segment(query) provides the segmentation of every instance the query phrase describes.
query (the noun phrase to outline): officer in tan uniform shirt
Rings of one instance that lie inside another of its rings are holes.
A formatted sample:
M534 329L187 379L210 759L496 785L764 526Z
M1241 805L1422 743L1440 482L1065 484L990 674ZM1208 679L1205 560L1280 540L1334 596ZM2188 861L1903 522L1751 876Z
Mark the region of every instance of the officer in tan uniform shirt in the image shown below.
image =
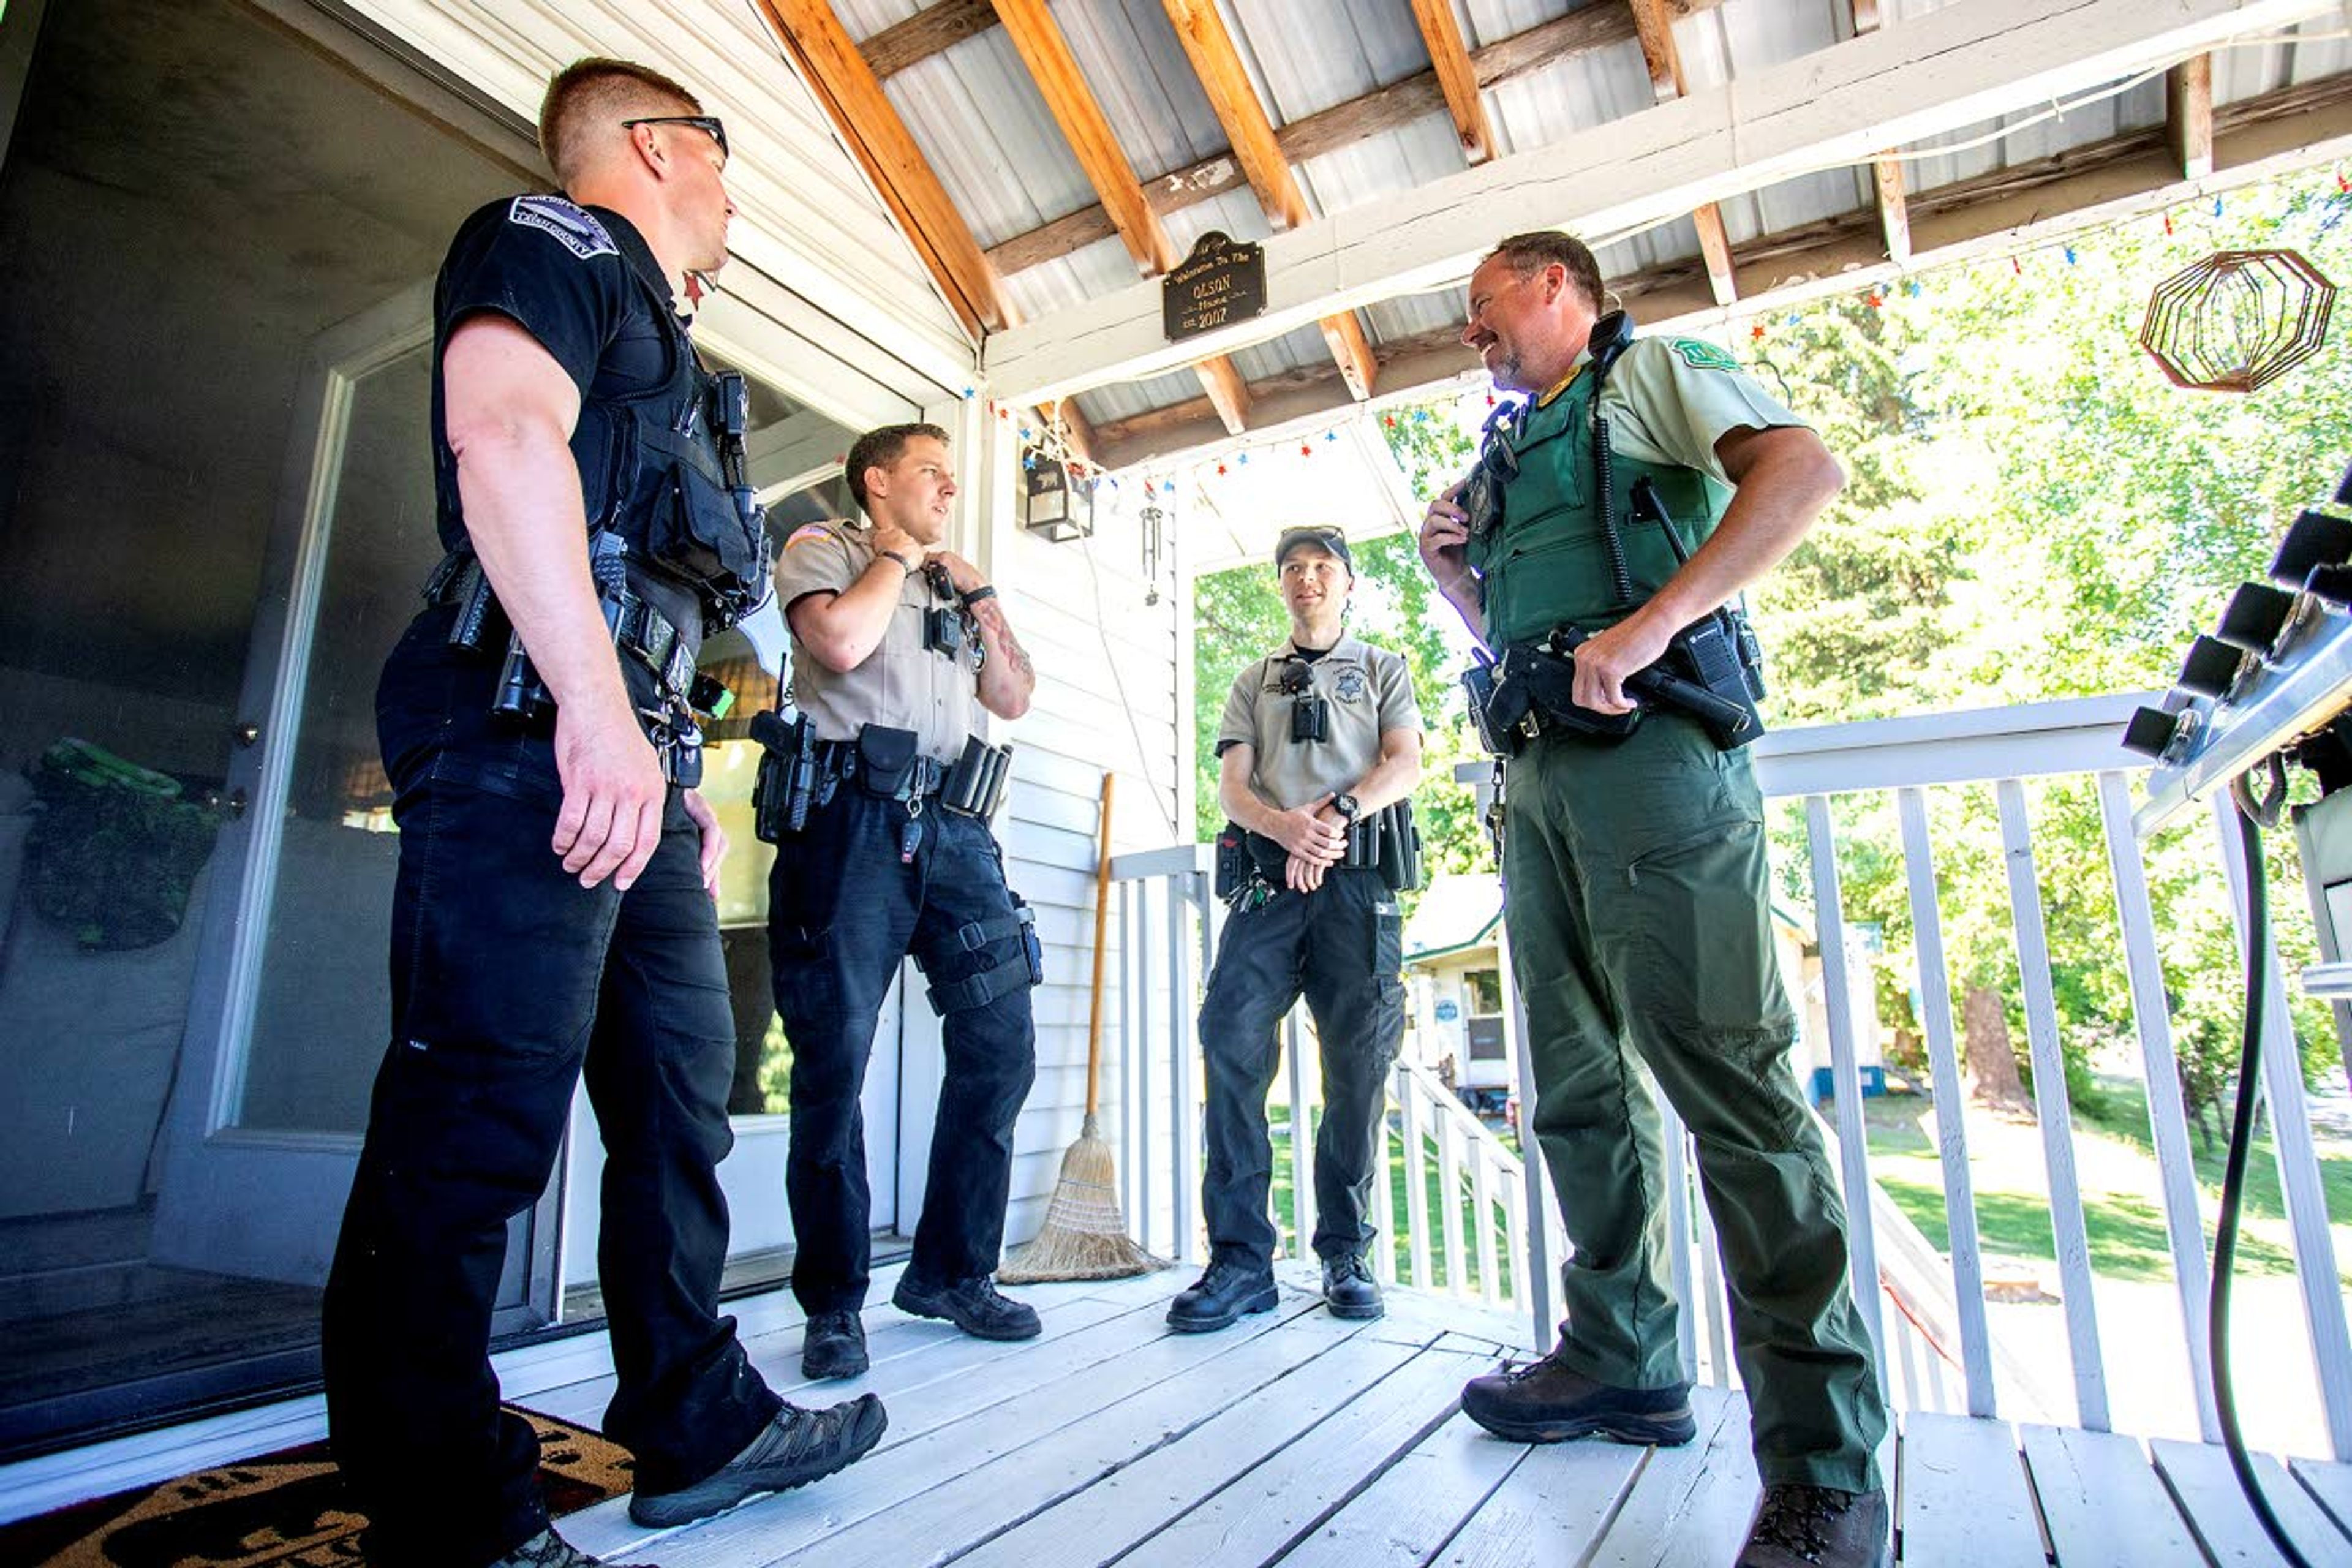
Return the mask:
M1231 819L1219 845L1230 868L1219 879L1232 907L1199 1017L1206 1081L1206 1162L1202 1192L1212 1252L1204 1276L1171 1301L1167 1321L1180 1331L1212 1331L1276 1303L1271 1267L1276 1233L1267 1215L1271 1163L1265 1102L1276 1063L1278 1025L1303 993L1317 1023L1325 1108L1314 1160L1318 1252L1328 1310L1346 1319L1381 1316L1381 1294L1364 1256L1376 1238L1367 1215L1387 1075L1403 1030L1398 870L1386 875L1371 847L1376 832L1411 833L1402 805L1419 778L1422 724L1409 671L1402 657L1344 634L1341 611L1354 581L1347 542L1336 529L1287 529L1278 540L1275 558L1293 634L1280 649L1239 672L1219 731L1220 799Z
M868 1365L859 1316L868 1283L869 1194L859 1100L880 1005L906 955L917 958L943 1025L945 1068L921 1217L894 1304L988 1339L1025 1339L1040 1331L1035 1311L995 1292L1015 1119L1035 1072L1030 989L1042 975L1029 910L1009 889L988 818L1001 796L1007 754L986 744L987 714L1017 719L1027 708L1035 675L992 588L971 563L942 546L955 491L944 430L920 425L883 427L859 437L847 458L848 480L866 520L810 524L789 536L775 569L776 594L793 633L792 694L804 729L778 725L762 773L762 837L774 826L769 932L776 1002L793 1053L787 1189L797 1246L792 1285L807 1315L803 1373L814 1379L856 1376Z

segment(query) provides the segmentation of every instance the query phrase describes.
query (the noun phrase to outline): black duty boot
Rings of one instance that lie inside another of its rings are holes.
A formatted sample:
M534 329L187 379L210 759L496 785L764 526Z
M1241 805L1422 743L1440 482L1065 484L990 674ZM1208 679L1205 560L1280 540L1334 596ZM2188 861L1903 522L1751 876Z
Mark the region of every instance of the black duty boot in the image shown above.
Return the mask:
M1554 1442L1597 1433L1621 1442L1672 1447L1688 1443L1696 1433L1685 1384L1657 1390L1630 1390L1604 1385L1571 1371L1549 1355L1528 1365L1503 1370L1471 1380L1463 1390L1462 1408L1475 1422L1497 1436L1519 1442Z
M1884 1568L1890 1561L1888 1501L1883 1489L1855 1493L1802 1483L1768 1484L1757 1517L1737 1563L1737 1568Z
M947 1287L932 1287L921 1281L910 1271L902 1275L892 1297L893 1304L912 1315L951 1321L965 1333L986 1340L1014 1341L1036 1337L1043 1328L1036 1311L1026 1304L1008 1299L997 1291L992 1278L984 1274Z
M787 1403L743 1451L710 1477L678 1490L657 1494L637 1491L628 1510L633 1522L650 1528L667 1528L688 1523L725 1510L762 1493L791 1489L835 1473L869 1452L887 1428L887 1415L879 1397L870 1393L822 1410L804 1410Z
M1322 1268L1323 1292L1328 1310L1335 1317L1350 1320L1369 1320L1382 1317L1384 1310L1381 1289L1365 1258L1350 1254L1324 1258Z
M1270 1271L1227 1259L1213 1260L1201 1279L1172 1300L1167 1313L1167 1322L1179 1332L1207 1332L1228 1327L1243 1315L1270 1311L1277 1303L1279 1294Z
M804 1328L802 1370L804 1378L820 1381L845 1379L860 1375L868 1369L869 1362L860 1316L856 1310L845 1309L812 1314Z
M655 1568L650 1564L611 1564L572 1545L550 1527L489 1564L488 1568Z

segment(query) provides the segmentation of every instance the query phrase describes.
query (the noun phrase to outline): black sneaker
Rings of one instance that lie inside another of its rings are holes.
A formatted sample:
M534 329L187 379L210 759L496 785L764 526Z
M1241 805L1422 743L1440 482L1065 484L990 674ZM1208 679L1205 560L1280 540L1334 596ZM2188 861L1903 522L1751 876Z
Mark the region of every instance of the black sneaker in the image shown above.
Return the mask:
M1888 1503L1883 1489L1856 1493L1801 1483L1768 1484L1757 1517L1737 1563L1737 1568L1885 1568L1890 1561Z
M918 1279L910 1271L902 1275L893 1293L892 1304L914 1316L948 1321L968 1334L986 1340L1014 1341L1036 1337L1043 1328L1034 1309L999 1294L992 1276L982 1275L948 1287L932 1287Z
M1685 1384L1657 1390L1630 1390L1603 1385L1570 1370L1549 1355L1528 1365L1503 1370L1471 1380L1462 1393L1462 1411L1486 1430L1512 1441L1549 1443L1597 1433L1621 1442L1673 1447L1689 1442L1696 1433Z
M1278 1292L1270 1270L1255 1268L1243 1263L1221 1259L1213 1262L1201 1279L1172 1300L1166 1315L1169 1325L1179 1332L1204 1332L1225 1329L1243 1315L1267 1312L1278 1303Z
M859 1312L846 1309L813 1314L805 1323L802 1371L804 1378L816 1381L848 1379L864 1373L870 1366Z
M1384 1311L1381 1289L1365 1258L1351 1254L1324 1258L1322 1268L1323 1293L1328 1310L1335 1317L1350 1320L1369 1320L1381 1318Z
M550 1527L489 1564L488 1568L655 1568L652 1564L611 1564L572 1545Z
M867 1394L822 1410L806 1410L786 1404L745 1449L713 1475L690 1486L663 1494L635 1493L628 1510L633 1522L650 1528L670 1528L707 1518L763 1493L791 1489L825 1477L851 1464L870 1450L887 1428L887 1415L877 1395Z

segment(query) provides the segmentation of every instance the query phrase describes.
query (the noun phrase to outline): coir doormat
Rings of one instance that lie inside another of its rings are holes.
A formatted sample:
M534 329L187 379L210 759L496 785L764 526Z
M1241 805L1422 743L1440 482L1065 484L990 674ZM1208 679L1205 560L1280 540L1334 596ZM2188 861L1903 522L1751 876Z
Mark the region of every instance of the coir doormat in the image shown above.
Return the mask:
M367 1521L349 1506L324 1440L87 1502L0 1528L0 1563L12 1568L350 1568L363 1562L358 1538ZM517 1411L533 1423L541 1446L541 1480L551 1513L566 1514L630 1489L632 1479L628 1453L594 1432L534 1412Z

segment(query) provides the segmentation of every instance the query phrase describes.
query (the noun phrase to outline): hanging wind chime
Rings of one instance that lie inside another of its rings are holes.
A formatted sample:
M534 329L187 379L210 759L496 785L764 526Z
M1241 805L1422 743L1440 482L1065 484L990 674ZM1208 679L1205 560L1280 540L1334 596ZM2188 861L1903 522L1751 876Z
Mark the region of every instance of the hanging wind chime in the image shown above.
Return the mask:
M2283 249L2220 250L2166 279L2153 290L2140 332L2140 342L2176 387L2251 394L2312 356L2325 339L2336 287L2298 252Z

